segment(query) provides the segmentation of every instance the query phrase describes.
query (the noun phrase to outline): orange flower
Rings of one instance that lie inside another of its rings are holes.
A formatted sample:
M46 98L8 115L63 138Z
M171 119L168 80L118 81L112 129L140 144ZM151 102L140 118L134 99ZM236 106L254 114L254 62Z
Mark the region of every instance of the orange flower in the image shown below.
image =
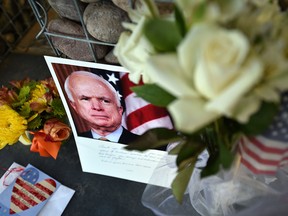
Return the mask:
M48 135L48 140L50 137L51 141L63 141L67 139L70 135L71 131L70 127L55 118L54 118L46 121L44 125L44 133Z

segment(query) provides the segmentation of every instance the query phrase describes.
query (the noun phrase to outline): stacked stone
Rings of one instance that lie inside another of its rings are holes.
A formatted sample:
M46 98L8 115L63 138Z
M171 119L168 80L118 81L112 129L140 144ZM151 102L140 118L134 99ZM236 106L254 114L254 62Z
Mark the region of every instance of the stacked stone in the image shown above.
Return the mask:
M101 42L99 44L91 43L97 60L103 60L108 63L118 64L117 58L113 54L113 49L118 40L121 33L124 29L121 22L129 22L127 11L129 7L129 0L77 0L78 8L75 5L74 1L70 0L48 0L49 3L54 10L59 16L59 18L50 20L47 28L48 32L55 33L70 37L86 39L85 34L80 17L82 16L84 26L87 30L89 36L92 40ZM59 37L53 36L52 39L53 45L60 51L71 59L87 61L94 61L93 53L89 46L89 43L85 41L69 39L64 37Z
M128 11L131 7L131 4L139 6L140 1L136 0L77 0L78 9L75 5L74 0L48 0L49 3L54 10L59 16L61 18L51 20L48 25L48 31L52 33L56 33L67 36L85 39L85 33L80 18L81 16L84 22L83 24L90 37L94 40L106 43L103 45L92 43L95 55L98 60L103 60L108 63L118 64L118 60L113 54L113 49L119 38L121 33L124 29L122 25L123 22L129 22ZM87 42L60 37L52 37L52 42L57 49L70 58L78 60L89 61L94 61L94 56ZM161 14L171 13L173 9L172 4L157 2Z

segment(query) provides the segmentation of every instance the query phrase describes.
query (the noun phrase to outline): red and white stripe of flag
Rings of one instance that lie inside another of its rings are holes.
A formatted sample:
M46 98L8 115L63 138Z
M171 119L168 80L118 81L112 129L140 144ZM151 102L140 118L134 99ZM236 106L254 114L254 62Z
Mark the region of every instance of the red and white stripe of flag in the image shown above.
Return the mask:
M241 157L241 163L247 167L251 171L256 174L266 174L271 175L275 174L279 167L283 166L288 164L288 147L287 143L282 142L268 139L262 136L258 136L250 138L244 137L241 139L239 144Z
M126 73L121 75L121 80L123 95L125 102L126 106L126 110L124 116L124 120L126 124L127 129L133 133L140 135L150 129L155 128L164 127L170 129L174 128L173 127L171 119L166 109L152 105L141 98L137 97L135 93L129 88L137 85L129 80L128 73Z
M55 190L56 188L56 183L54 180L50 179L46 179L34 185L25 180L21 177L18 177L13 188L12 193L10 207L10 214L14 214L28 209L44 201L50 197Z

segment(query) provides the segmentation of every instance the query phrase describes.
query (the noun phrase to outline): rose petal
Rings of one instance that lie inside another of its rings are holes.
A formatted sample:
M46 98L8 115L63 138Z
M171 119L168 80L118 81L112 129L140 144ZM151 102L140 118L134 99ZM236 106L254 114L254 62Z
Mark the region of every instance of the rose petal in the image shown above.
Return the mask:
M207 110L221 113L221 114L231 116L233 113L233 109L235 109L238 104L239 101L247 91L257 83L261 77L263 73L262 66L256 59L250 59L250 62L247 63L245 68L243 67L242 69L243 71L239 77L227 88L219 95L215 99L208 102L206 106ZM246 115L245 119L249 117L247 116Z
M256 112L260 108L261 104L261 100L254 95L249 95L249 97L243 98L238 102L238 104L233 111L231 117L235 119L239 122L244 123L248 122L250 116Z
M203 53L203 58L197 61L197 65L195 69L195 85L198 90L204 95L208 98L212 98L217 97L219 93L233 82L234 79L238 79L239 69L242 65L248 51L248 42L245 37L235 32L226 33L221 32L217 34L218 38L215 40L210 38L209 41L207 39L207 46L204 50L208 53ZM227 42L223 45L223 41L216 40L220 38ZM219 54L219 52L226 54ZM210 47L208 47L209 43Z
M193 27L188 33L183 40L179 46L177 50L177 53L179 57L179 61L185 75L192 78L193 80L193 71L195 67L196 62L199 48L200 48L201 41L205 36L206 32L201 30L201 28L197 27Z
M247 39L241 32L237 31L228 30L211 25L205 24L198 24L190 31L183 42L178 49L179 59L188 77L195 77L195 86L200 93L208 98L212 98L217 97L218 93L233 81L237 77L239 72L238 68L242 65L244 60L246 57L249 50L249 44ZM197 52L191 52L191 50L197 50Z
M217 113L213 112L209 112L205 110L205 101L201 100L202 99L188 98L180 98L168 106L168 109L174 121L176 129L177 129L184 132L194 132L201 128L202 127L210 123L216 119L221 116Z
M20 136L18 141L25 145L31 145L32 143L32 142L29 137L29 133L30 132L26 131Z
M157 55L150 58L147 67L147 73L151 79L153 81L176 97L183 97L185 96L198 97L197 91L196 93L193 88L193 83L189 83L189 79L186 79L186 77L181 70L176 54L163 54L161 55Z
M50 141L63 141L67 139L70 135L70 132L71 130L69 126L55 118L51 119L50 119L45 122L44 127L43 129L45 134L50 138Z
M269 85L282 91L286 91L288 88L288 74L286 70L281 73L281 72L274 77L269 80Z
M151 54L155 52L154 49L144 36L143 34L143 30L146 19L145 17L142 17L132 33L128 32L123 32L120 37L117 45L114 50L114 54L118 59L122 66L124 66L131 74L129 77L133 83L139 83L142 74L145 81L149 81L149 77L145 74L146 68L146 63Z
M275 102L279 102L280 98L279 92L274 89L273 90L270 86L266 86L265 85L261 86L255 89L255 94L261 98L265 101ZM286 84L287 86L288 81L288 79Z

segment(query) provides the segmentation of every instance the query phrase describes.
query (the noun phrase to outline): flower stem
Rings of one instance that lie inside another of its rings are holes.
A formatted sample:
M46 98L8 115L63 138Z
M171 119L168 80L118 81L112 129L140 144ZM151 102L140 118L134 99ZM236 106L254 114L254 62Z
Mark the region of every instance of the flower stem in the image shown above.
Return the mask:
M157 18L159 16L159 12L157 7L154 1L155 0L143 0L147 6L152 15L153 18Z

